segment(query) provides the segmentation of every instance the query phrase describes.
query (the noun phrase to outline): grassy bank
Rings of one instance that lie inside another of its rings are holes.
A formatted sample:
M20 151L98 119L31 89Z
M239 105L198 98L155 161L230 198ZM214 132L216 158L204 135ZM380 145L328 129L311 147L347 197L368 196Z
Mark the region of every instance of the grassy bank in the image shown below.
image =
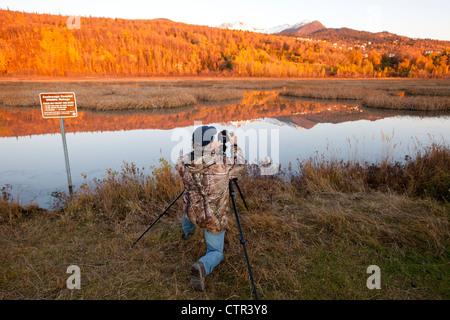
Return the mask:
M78 106L82 108L99 110L147 109L172 108L194 105L202 101L220 101L242 99L242 90L279 90L281 96L321 99L336 99L361 101L364 106L375 108L432 111L450 111L450 81L446 79L434 80L409 80L405 79L373 80L356 79L352 80L265 80L261 79L239 80L234 79L220 80L171 80L165 81L109 81L47 82L43 81L17 82L8 81L0 83L0 105L11 107L36 107L40 106L39 93L44 92L63 92L67 91L76 93Z
M250 207L248 213L237 197L241 221L260 299L450 299L449 266L449 228L450 148L435 145L420 152L405 163L358 164L312 159L274 176L261 176L257 166L250 166L238 182ZM108 169L104 178L89 180L77 190L73 199L59 198L64 204L63 209L44 211L32 206L22 208L9 198L5 189L0 205L0 299L252 299L252 293L235 219L231 217L225 238L225 259L207 279L205 293L191 291L189 281L191 264L204 254L206 249L201 230L197 229L193 237L187 241L181 239L181 200L177 203L133 249L129 250L131 244L182 189L182 183L169 164L162 159L160 166L142 170L133 164L125 164L119 173ZM66 268L73 263L81 268L81 290L68 290ZM381 290L369 290L366 286L369 265L378 265L381 270Z
M87 109L100 110L148 109L167 108L174 108L187 106L196 104L200 101L218 101L239 99L243 98L241 90L211 88L207 89L203 88L199 88L172 86L168 83L126 82L122 83L98 82L51 83L33 82L5 82L0 84L0 104L9 107L35 107L40 106L39 93L50 92L75 92L77 100L78 107Z
M368 96L363 99L363 105L369 107L376 108L380 108L402 110L431 111L446 111L450 110L450 97L432 96L407 96L389 95L385 93L380 93L378 94L373 94Z
M337 81L321 82L290 82L285 89L280 95L285 96L320 99L327 99L358 100L366 107L387 109L406 110L433 111L446 111L450 110L450 81L438 81L430 82L391 80L393 81L355 81L341 82Z

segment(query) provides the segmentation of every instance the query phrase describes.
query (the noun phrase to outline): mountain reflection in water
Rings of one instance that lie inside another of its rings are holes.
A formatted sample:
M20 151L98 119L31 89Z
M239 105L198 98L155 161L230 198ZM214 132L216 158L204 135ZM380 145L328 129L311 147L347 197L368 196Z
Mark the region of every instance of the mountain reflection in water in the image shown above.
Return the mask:
M171 109L144 110L112 112L104 112L86 110L79 106L78 118L68 118L64 120L66 132L96 132L147 129L170 129L186 127L194 125L194 121L200 121L204 124L219 123L226 125L230 124L238 127L240 123L248 123L255 120L264 118L275 119L281 125L285 124L299 128L310 129L318 123L337 123L360 120L375 120L395 115L396 114L388 110L380 110L361 108L357 102L315 101L309 101L298 99L291 99L279 96L277 91L244 91L244 97L241 101L229 104L220 103L208 104L199 104L195 106ZM59 119L43 119L39 108L0 108L0 137L14 137L60 133Z
M294 99L279 96L279 91L243 91L243 100L202 104L181 108L168 109L104 112L85 110L80 104L77 118L64 119L74 190L85 182L84 175L90 179L103 177L107 168L119 172L124 162L133 163L142 168L157 164L161 157L171 161L179 155L178 144L173 135L177 130L187 134L187 148L190 148L190 135L198 122L215 125L219 130L242 130L238 135L257 132L258 136L257 144L244 137L245 143L240 144L248 161L262 160L260 142L269 131L267 151L273 156L272 137L276 136L276 153L280 164L285 167L292 163L294 168L297 160L320 156L339 159L375 162L388 155L394 160L404 159L405 154L412 154L416 140L429 143L429 138L450 137L450 118L445 115L363 108L356 101L337 101ZM12 108L0 107L0 187L11 185L11 194L25 203L33 201L44 207L48 207L51 193L56 190L67 190L67 181L58 119L42 119L40 108ZM253 148L258 144L258 152ZM273 129L277 134L271 135Z

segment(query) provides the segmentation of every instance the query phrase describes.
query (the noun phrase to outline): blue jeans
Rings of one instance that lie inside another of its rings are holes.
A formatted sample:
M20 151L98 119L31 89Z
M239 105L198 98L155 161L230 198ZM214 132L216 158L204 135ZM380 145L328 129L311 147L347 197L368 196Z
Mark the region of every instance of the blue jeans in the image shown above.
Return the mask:
M223 251L225 230L219 234L213 234L208 232L204 229L204 234L207 246L206 255L200 258L199 261L203 262L205 267L206 275L210 274L216 265L217 266L224 258ZM192 223L183 215L182 228L184 232L193 233L195 229L195 225Z

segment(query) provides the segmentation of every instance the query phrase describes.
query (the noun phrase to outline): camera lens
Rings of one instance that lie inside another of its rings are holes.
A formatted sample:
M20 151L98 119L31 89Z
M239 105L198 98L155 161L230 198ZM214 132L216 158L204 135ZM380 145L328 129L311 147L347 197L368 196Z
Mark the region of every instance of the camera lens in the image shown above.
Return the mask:
M226 130L222 130L221 132L220 130L220 133L218 137L222 142L225 141L227 142L228 140L227 132Z

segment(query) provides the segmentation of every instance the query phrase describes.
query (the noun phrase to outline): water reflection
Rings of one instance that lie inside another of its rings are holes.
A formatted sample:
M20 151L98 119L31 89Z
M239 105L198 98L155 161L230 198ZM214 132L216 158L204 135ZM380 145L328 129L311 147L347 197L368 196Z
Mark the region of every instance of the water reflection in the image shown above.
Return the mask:
M203 104L171 110L159 110L107 112L97 112L79 109L78 118L65 119L65 123L73 183L75 188L85 182L81 174L87 175L89 179L103 176L107 167L119 171L124 162L133 162L140 168L156 164L159 158L171 159L171 151L178 142L172 140L173 129L184 128L191 133L195 121L215 125L220 129L237 130L279 130L279 158L282 166L317 155L362 161L378 161L383 157L390 156L394 159L401 159L407 154L411 154L416 142L428 143L432 140L443 140L450 135L449 116L426 113L413 113L363 108L355 101L315 101L282 97L275 91L243 91L244 97L241 101ZM21 198L23 202L34 201L44 207L48 207L49 195L53 190L67 190L63 152L58 119L43 119L39 108L0 108L0 187L9 184L13 186L12 195ZM251 156L246 152L248 161Z
M351 101L347 102L332 102L326 101L316 102L298 99L290 99L278 96L278 91L244 91L244 98L238 102L225 104L220 102L173 109L144 110L111 112L101 112L79 109L78 118L65 119L66 132L96 132L147 129L170 129L191 126L196 121L200 121L205 124L214 123L233 124L246 123L255 119L268 118L277 119L281 122L300 128L311 129L315 124L327 122L334 123L361 120L375 120L394 115L392 112L361 108L357 103ZM39 108L8 108L2 107L0 111L0 137L15 137L55 133L60 132L58 119L43 119Z

